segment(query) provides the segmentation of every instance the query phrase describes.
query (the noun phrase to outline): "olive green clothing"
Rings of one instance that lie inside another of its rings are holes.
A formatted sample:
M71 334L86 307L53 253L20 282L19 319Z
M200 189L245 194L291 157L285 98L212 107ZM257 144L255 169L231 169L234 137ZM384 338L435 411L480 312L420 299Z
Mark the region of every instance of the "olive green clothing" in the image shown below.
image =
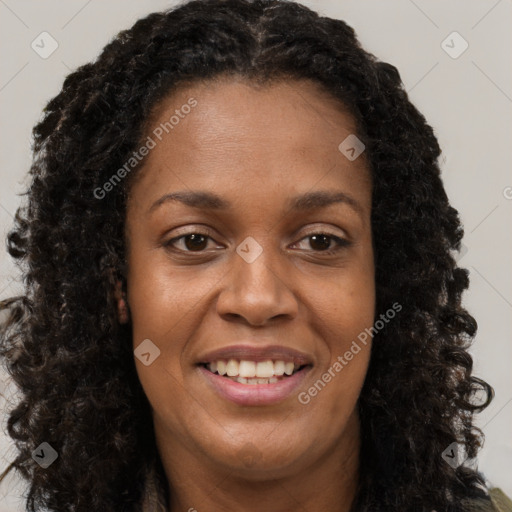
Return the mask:
M501 489L497 488L491 488L490 493L491 503L485 500L473 500L468 511L475 512L512 512L512 500L505 495Z

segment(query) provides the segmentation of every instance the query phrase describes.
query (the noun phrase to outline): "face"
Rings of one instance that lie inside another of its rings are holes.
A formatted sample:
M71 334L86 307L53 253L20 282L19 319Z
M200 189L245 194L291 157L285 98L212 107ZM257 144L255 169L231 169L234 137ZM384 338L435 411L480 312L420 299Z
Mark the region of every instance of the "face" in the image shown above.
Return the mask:
M145 364L136 358L138 376L152 407L157 443L211 467L225 467L254 478L286 475L292 468L303 467L339 449L352 436L357 424L356 405L369 362L371 340L354 348L359 335L373 325L375 297L371 225L371 183L364 153L353 161L337 148L355 129L354 119L318 86L307 81L278 82L258 89L241 80L225 79L180 89L160 104L146 136L151 149L131 189L127 207L126 234L129 242L127 292L135 349L144 341Z

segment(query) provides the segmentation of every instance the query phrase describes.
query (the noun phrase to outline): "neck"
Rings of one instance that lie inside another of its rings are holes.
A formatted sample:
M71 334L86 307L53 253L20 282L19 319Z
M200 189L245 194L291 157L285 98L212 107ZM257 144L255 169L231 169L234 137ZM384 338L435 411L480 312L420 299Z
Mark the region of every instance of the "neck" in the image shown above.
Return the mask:
M357 490L359 470L360 433L358 417L356 411L349 420L341 439L320 458L296 465L278 478L266 478L260 474L252 478L241 478L236 470L218 466L205 460L178 443L170 441L169 436L155 424L156 441L170 490L170 512L180 511L237 512L241 510L245 512L280 512L295 509L301 509L310 512L323 512L327 510L339 512L350 512Z

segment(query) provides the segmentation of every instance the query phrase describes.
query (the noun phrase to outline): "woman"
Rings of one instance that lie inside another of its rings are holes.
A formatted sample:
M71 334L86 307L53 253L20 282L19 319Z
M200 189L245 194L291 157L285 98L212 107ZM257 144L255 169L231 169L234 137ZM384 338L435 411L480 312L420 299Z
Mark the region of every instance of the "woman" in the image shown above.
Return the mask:
M67 78L59 95L46 106L44 119L34 128L35 148L27 206L20 209L8 239L10 254L25 264L26 294L1 303L10 314L4 325L1 348L9 371L24 395L9 416L8 429L20 452L12 464L31 484L27 502L31 510L178 510L428 511L499 510L506 498L497 490L488 493L483 476L463 462L476 456L482 436L472 417L492 401L492 387L471 374L472 360L467 350L476 330L476 322L461 305L461 294L468 286L468 271L457 267L452 251L459 249L463 232L456 212L449 204L438 170L439 145L430 126L406 97L397 69L361 49L353 30L343 22L321 17L297 3L271 0L196 0L164 13L151 14L109 43L95 62L81 67Z

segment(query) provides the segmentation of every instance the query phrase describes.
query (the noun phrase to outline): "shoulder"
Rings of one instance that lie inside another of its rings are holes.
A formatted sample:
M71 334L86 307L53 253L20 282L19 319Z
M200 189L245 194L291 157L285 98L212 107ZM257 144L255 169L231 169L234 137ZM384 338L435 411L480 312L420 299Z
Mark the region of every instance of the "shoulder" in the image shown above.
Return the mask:
M467 512L512 512L512 502L508 496L506 496L500 488L491 488L489 491L489 499L474 499L466 501L464 508Z
M506 495L504 493L500 488L491 488L490 491L490 495L493 505L498 512L512 512L512 500Z

